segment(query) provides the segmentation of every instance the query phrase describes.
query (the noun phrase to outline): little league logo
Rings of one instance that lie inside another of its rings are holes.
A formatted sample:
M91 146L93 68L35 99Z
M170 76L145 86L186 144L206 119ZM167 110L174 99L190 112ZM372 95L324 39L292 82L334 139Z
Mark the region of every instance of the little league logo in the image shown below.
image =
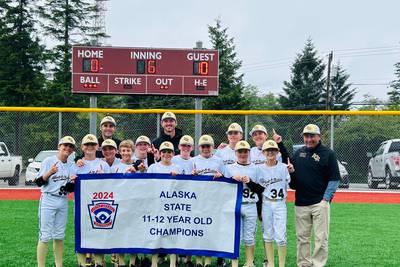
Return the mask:
M118 204L114 204L114 200L95 200L97 201L92 201L92 204L89 204L88 207L89 215L91 220L92 228L95 229L112 229L114 225L116 217L118 206Z

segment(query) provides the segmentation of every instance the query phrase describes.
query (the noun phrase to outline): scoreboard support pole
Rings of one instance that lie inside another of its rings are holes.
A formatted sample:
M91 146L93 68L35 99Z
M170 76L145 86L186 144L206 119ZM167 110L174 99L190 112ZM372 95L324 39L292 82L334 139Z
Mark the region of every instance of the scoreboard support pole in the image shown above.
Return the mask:
M97 136L97 113L93 112L90 113L89 125L90 127L89 132ZM90 97L90 108L97 108L97 97L92 95Z
M199 154L198 147L198 141L200 138L202 134L202 114L195 114L195 151L196 155ZM202 110L202 98L198 97L196 97L195 100L195 110ZM195 49L202 49L203 47L203 45L202 41L198 41L197 40Z

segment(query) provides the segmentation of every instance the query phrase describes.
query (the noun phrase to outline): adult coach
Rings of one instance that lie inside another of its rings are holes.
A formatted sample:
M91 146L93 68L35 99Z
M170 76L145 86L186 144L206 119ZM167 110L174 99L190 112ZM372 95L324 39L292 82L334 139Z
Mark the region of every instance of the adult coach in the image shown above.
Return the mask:
M121 141L118 139L114 137L114 135L116 131L116 122L114 118L110 116L106 116L101 120L100 125L101 136L98 139L99 144L102 144L105 140L110 139L114 141L118 148ZM102 149L100 146L98 150L96 153L96 158L103 158ZM120 154L117 152L116 156L117 158L121 158Z
M174 154L177 155L180 153L179 148L179 142L181 138L183 135L182 130L176 127L177 125L177 121L176 117L174 113L168 111L163 114L161 120L161 125L163 129L162 133L161 133L160 137L154 139L152 143L153 143L154 146L158 151L161 144L162 143L167 141L172 143L174 146Z
M328 244L330 213L330 203L337 188L340 180L340 175L337 161L335 153L330 149L321 144L321 135L319 127L314 124L308 124L303 131L303 139L305 146L298 150L294 155L294 165L295 171L290 184L291 188L295 189L295 212L297 243L297 265L300 267L321 267L326 265L328 257ZM314 254L311 256L310 242L312 229L314 229L315 243Z

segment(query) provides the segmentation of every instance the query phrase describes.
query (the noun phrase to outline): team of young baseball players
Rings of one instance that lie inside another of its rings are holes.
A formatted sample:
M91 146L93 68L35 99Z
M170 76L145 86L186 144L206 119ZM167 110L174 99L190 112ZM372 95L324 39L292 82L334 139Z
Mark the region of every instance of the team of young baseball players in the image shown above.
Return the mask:
M44 159L36 182L41 188L42 193L39 205L39 239L37 247L37 261L39 267L44 267L49 241L53 240L55 267L63 267L63 241L67 222L68 208L67 194L74 191L74 182L78 174L99 173L120 173L137 172L200 175L209 175L217 179L221 177L231 178L244 184L241 211L241 239L245 245L246 262L244 267L254 267L254 252L257 218L261 219L266 259L263 266L274 267L274 240L278 247L279 267L285 266L286 248L286 231L287 213L286 204L287 192L290 176L294 169L288 158L280 136L273 129L273 140L269 140L266 128L261 125L254 125L250 134L256 146L251 148L248 142L242 140L244 134L241 125L232 122L227 131L228 144L221 144L216 150L213 138L209 135L202 135L198 141L199 156L191 157L194 146L194 139L187 135L182 136L179 142L179 155L174 155L175 148L171 142L165 141L156 150L147 136L139 136L135 143L130 140L120 141L111 137L117 123L112 117L107 116L99 123L103 133L102 139L88 133L81 141L82 157L77 157L76 162L69 162L68 157L77 149L76 141L70 136L65 136L58 142L58 155ZM105 266L104 254L77 254L78 266ZM125 254L112 255L112 260L117 266L138 266L136 254L129 255L129 265L125 261ZM211 267L211 258L195 256L195 267ZM151 255L151 262L144 255L142 265L158 267L159 255ZM179 256L170 254L170 267L176 267ZM193 266L191 256L180 256L187 266ZM173 113L167 111L161 119L177 119ZM115 127L111 134L105 135L103 131L107 131L109 127ZM238 259L231 260L232 267L238 267ZM99 158L99 148L101 148L101 158ZM257 203L262 204L257 208Z

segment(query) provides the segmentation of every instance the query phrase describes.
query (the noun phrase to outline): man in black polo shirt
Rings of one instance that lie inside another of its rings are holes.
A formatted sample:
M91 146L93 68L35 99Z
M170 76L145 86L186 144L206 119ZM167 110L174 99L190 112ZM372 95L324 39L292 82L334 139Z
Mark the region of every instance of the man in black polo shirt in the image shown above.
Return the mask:
M330 213L330 203L339 184L340 176L338 165L335 153L330 149L321 144L320 130L318 126L313 124L308 124L303 131L303 138L305 146L298 150L294 155L294 165L295 171L291 182L290 187L296 190L295 195L295 210L296 224L297 246L297 265L300 267L321 267L326 265L328 257L328 244ZM312 229L314 229L315 243L314 254L311 256L310 243Z
M179 148L179 142L181 138L183 135L182 130L177 128L177 121L176 117L174 113L167 111L169 112L165 112L162 116L161 123L163 130L160 136L154 140L152 142L155 148L158 150L160 145L164 142L167 141L171 142L174 146L175 151L174 152L176 156L180 153Z

